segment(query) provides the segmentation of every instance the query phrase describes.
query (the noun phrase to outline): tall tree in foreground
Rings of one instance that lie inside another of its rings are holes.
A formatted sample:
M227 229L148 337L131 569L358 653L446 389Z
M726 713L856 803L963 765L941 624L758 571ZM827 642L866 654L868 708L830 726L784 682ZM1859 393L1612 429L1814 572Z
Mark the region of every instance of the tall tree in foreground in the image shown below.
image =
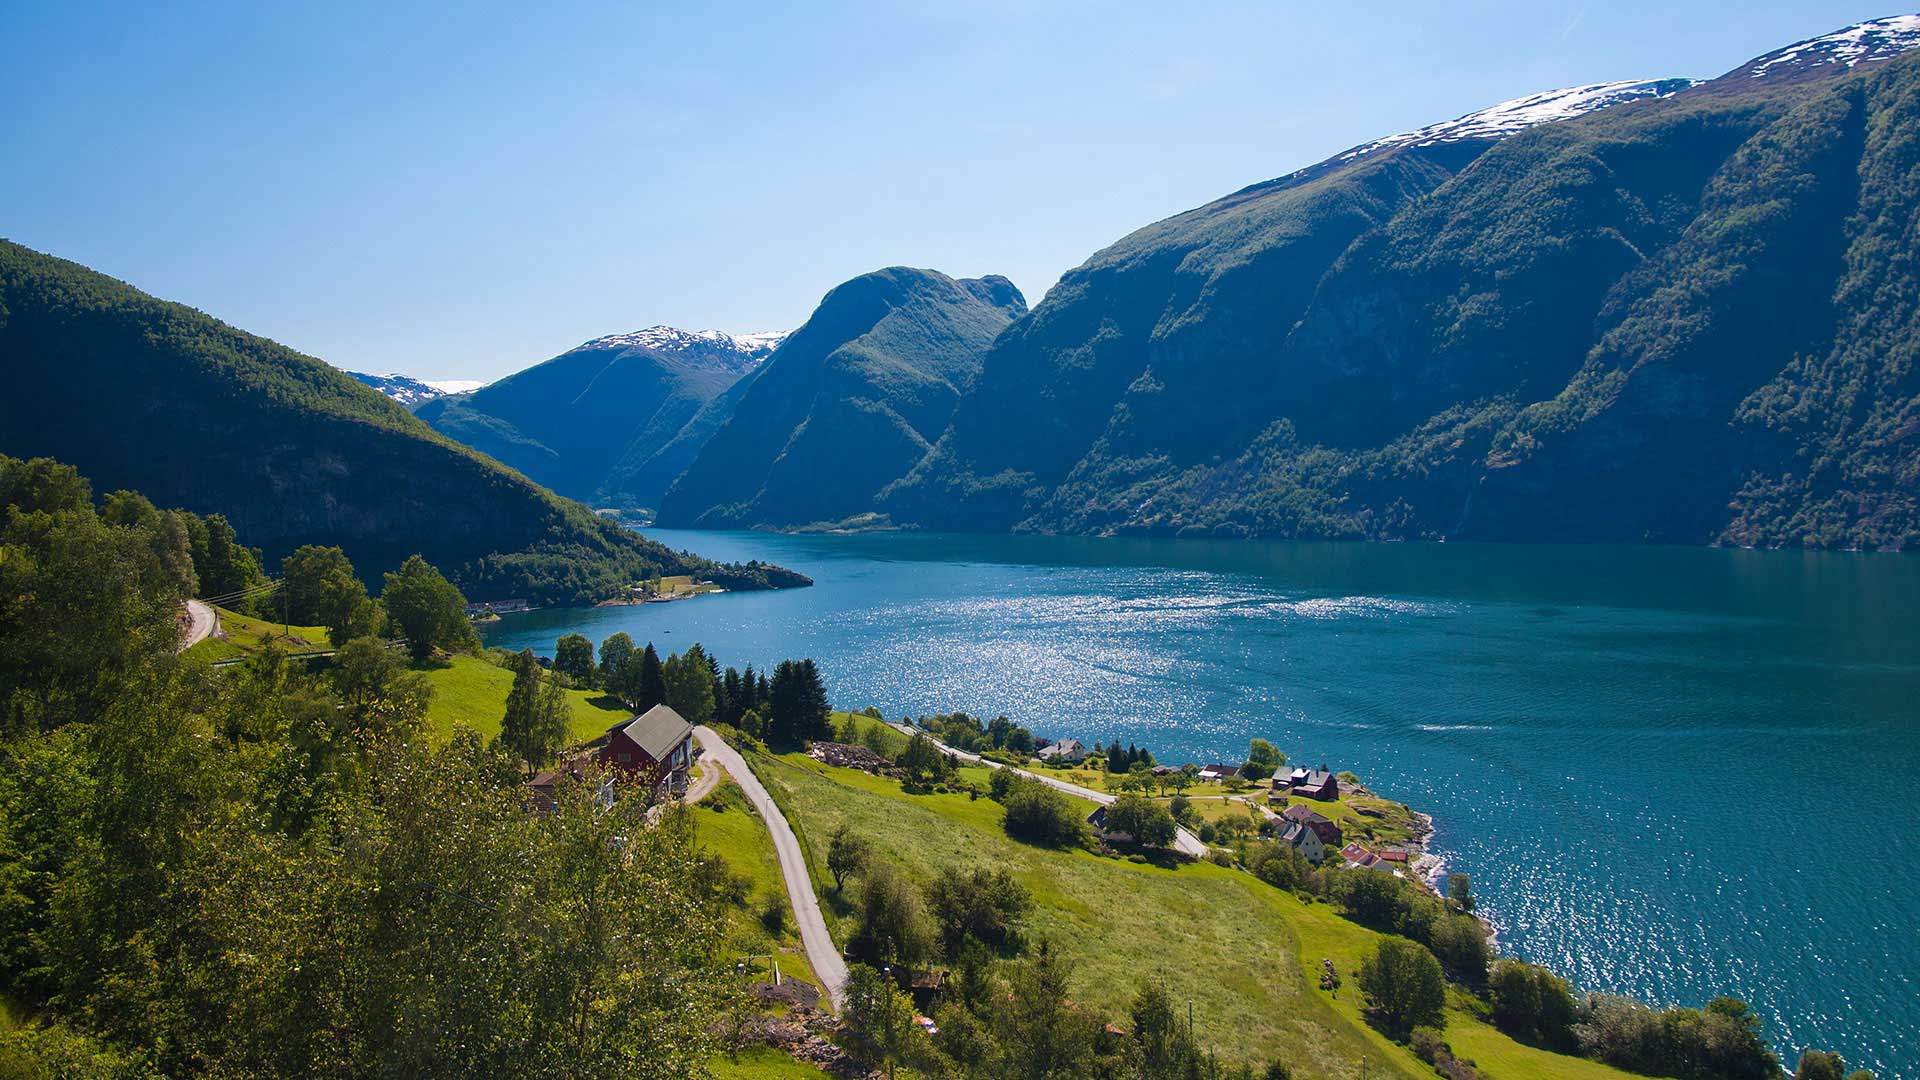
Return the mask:
M1056 952L1049 941L1042 939L1029 957L1011 964L1008 973L1011 994L1005 1005L991 1014L1000 1048L1005 1055L1000 1073L1015 1080L1071 1080L1089 1075L1091 1051L1098 1037L1099 1023L1092 1013L1075 1007L1069 999L1070 962Z
M633 682L638 670L634 662L635 647L631 637L624 632L617 632L604 640L600 648L600 671L602 686L607 693L623 702L630 703L635 689Z
M845 1048L861 1061L884 1068L892 1078L896 1065L913 1061L914 1051L921 1045L921 1037L914 1023L913 1003L882 973L863 963L851 966L845 990L846 1001L842 1039Z
M816 665L810 658L802 661L784 660L776 668L768 693L769 742L783 746L795 746L807 740L831 739L832 735L828 699Z
M667 703L667 692L662 661L653 644L649 642L638 656L638 670L634 682L634 699L631 703L635 709L643 713L657 705Z
M585 636L577 633L571 633L558 638L552 669L565 675L578 687L588 687L592 685L596 672L593 646Z
M338 547L306 545L287 555L281 562L282 583L277 602L284 621L301 625L327 626L330 640L336 648L353 638L373 633L377 623L377 609L344 552Z
M396 628L406 640L415 659L425 659L437 649L459 651L474 647L477 639L465 614L465 601L460 591L418 554L408 557L397 572L386 573L381 599Z
M662 668L666 702L687 721L696 725L704 725L713 721L716 712L715 692L716 684L708 657L700 644L695 643L684 653L671 656Z

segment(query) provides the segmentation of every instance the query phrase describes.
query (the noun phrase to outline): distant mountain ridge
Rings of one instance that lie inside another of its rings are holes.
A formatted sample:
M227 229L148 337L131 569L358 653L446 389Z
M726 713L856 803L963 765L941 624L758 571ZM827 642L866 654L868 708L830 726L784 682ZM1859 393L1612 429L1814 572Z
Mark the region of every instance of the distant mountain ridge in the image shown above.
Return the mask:
M593 339L552 359L467 394L428 401L416 413L437 430L493 456L567 496L624 505L653 506L701 443L687 428L703 408L766 359L787 335L783 332L741 335L658 326Z
M877 493L922 457L978 371L980 358L997 335L1026 309L1024 298L1007 278L954 279L936 271L895 267L860 276L831 290L805 324L794 332L727 404L729 411L660 502L659 521L664 525L799 525L833 521L871 511Z
M1911 359L1920 346L1919 282L1907 260L1920 207L1919 16L1866 22L1774 51L1713 80L1618 84L1541 96L1542 107L1588 100L1605 106L1512 129L1470 118L1382 140L1139 230L1089 259L997 340L948 429L913 471L885 491L877 507L897 523L945 529L1189 535L1566 540L1886 547L1920 547L1920 393ZM1531 98L1486 112L1524 121Z
M430 400L450 394L470 392L485 384L477 380L425 381L399 374L379 375L348 371L351 377L411 409Z
M8 373L9 393L0 396L0 452L22 457L49 456L75 466L104 490L140 490L160 504L226 515L249 542L263 546L271 560L304 543L340 545L369 576L418 552L442 568L474 599L524 598L540 604L590 602L619 594L628 583L656 573L697 573L737 589L807 584L805 577L776 567L722 565L645 540L431 430L399 404L327 364L74 264L0 240L0 363Z

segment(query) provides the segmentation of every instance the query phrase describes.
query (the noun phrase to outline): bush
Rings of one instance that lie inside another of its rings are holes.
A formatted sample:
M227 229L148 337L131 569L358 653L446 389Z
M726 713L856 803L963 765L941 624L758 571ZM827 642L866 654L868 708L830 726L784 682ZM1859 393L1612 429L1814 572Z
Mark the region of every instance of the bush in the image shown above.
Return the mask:
M927 903L937 927L945 956L956 961L972 941L993 949L1010 950L1019 947L1022 924L1032 905L1030 894L1005 870L975 869L966 874L948 866L926 888Z
M1388 1032L1405 1032L1419 1026L1444 1027L1445 983L1439 962L1429 950L1415 942L1391 937L1382 940L1375 953L1360 963L1357 983L1370 1001L1374 1016Z
M1461 914L1441 917L1432 925L1428 941L1431 949L1444 966L1456 979L1473 986L1479 986L1486 980L1492 957L1484 925L1474 916Z
M1493 967L1488 986L1494 1025L1517 1041L1551 1049L1564 1050L1573 1048L1576 1004L1568 983L1548 970L1515 959L1502 959Z
M1612 995L1590 994L1580 1005L1575 1032L1581 1054L1629 1071L1692 1080L1773 1080L1780 1072L1779 1060L1760 1037L1760 1019L1742 1000L1717 997L1703 1009L1677 1008L1658 1012L1639 1002Z
M1003 800L1006 809L1003 827L1009 836L1032 843L1057 847L1070 846L1084 841L1086 831L1084 823L1068 796L1035 781L1021 780L1010 789Z
M1121 796L1106 808L1104 830L1109 833L1126 834L1145 846L1166 847L1175 842L1177 827L1170 813L1163 807L1139 795L1128 794Z
M932 950L934 936L933 927L919 893L912 888L898 869L886 861L872 860L865 869L861 883L859 919L855 930L848 940L848 951L854 958L877 967L894 964L912 967L924 961Z
M1430 1064L1434 1064L1442 1053L1449 1053L1450 1049L1440 1031L1431 1027L1421 1026L1413 1029L1408 1038L1408 1045L1420 1059Z

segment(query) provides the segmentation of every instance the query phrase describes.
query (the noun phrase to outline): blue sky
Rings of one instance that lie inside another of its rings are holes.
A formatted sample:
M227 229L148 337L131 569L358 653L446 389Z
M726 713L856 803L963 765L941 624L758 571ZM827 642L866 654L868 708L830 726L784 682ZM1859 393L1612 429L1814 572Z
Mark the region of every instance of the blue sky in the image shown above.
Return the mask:
M798 325L833 284L886 264L924 265L962 276L1005 273L1035 302L1059 275L1134 228L1368 140L1546 88L1624 78L1714 75L1790 41L1901 10L1877 4L1746 2L1260 4L954 3L739 5L373 5L104 5L16 0L0 23L0 98L6 105L0 236L80 262L346 367L439 379L500 377L598 335L660 323L747 332Z

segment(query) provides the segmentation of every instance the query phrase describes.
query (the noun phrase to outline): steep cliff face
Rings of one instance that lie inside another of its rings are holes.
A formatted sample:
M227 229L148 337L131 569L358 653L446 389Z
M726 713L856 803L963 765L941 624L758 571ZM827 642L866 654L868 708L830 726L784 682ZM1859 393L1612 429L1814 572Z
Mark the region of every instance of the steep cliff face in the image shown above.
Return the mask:
M135 489L164 504L228 516L244 538L276 557L305 542L341 545L365 572L375 573L418 551L478 595L562 602L598 599L650 572L720 572L740 586L805 583L803 578L770 568L719 568L621 529L474 451L438 436L400 405L326 364L68 262L0 241L0 361L8 374L9 392L0 396L0 453L59 458L91 477L102 490Z
M661 523L712 527L832 522L872 511L876 494L918 462L947 423L992 339L1025 310L1024 299L1005 277L957 280L934 271L895 267L858 277L830 291L808 322L792 334L744 387L726 420L703 446L660 505Z
M1920 19L1885 20L1788 47L1708 83L1618 84L1546 96L1605 104L1543 123L1527 100L1373 144L1140 231L1092 258L1000 339L934 450L882 499L894 519L940 527L1220 535L1553 539L1911 546L1920 544L1911 379L1914 204L1911 133L1920 123L1912 86L1920 79Z

